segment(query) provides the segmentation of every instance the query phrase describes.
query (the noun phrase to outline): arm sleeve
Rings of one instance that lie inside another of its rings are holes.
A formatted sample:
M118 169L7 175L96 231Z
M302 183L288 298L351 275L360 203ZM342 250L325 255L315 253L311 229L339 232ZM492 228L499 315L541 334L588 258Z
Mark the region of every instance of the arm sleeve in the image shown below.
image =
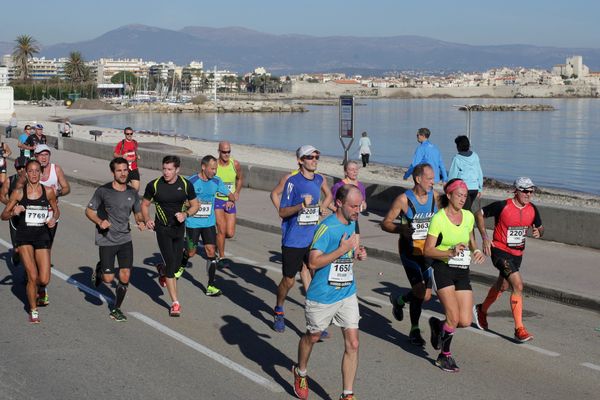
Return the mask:
M119 141L115 147L113 153L122 154L122 151L124 147L121 141Z
M230 193L230 191L228 187L224 184L222 180L219 179L218 182L218 192L225 195L229 195Z
M97 211L100 206L102 202L102 197L100 193L101 189L102 188L97 188L99 189L96 189L93 195L88 204L88 208L93 209L91 210Z
M424 152L421 145L419 145L415 151L412 162L405 174L403 178L406 179L411 175L414 168L414 167L420 163L424 156Z
M452 161L450 169L448 175L448 180L449 180L460 177L458 176L459 170L458 165L456 157L454 157Z
M330 233L327 225L321 224L317 229L314 236L312 245L311 246L311 250L315 249L320 251L324 253L328 250L329 239Z
M187 181L187 179L183 177L180 178L187 182L186 188L187 194L186 192L187 200L191 200L196 199L196 195L193 184L191 182Z
M434 236L435 237L439 237L440 234L442 230L442 224L441 211L438 211L433 217L430 223L428 230L428 235Z
M155 181L150 181L146 186L143 198L147 200L152 201L156 193L155 193L153 184L154 182Z
M542 224L541 216L537 207L532 203L531 203L533 207L535 212L533 224L534 225L539 228L540 226L541 228Z
M477 163L476 167L478 175L478 179L479 191L481 192L483 188L483 173L482 171L480 161L478 156L477 158Z
M442 181L446 182L448 181L448 177L446 169L440 152L438 155L439 163L440 174Z
M338 182L332 186L331 190L333 201L335 201L335 198L338 190L342 185L343 187L343 181L340 181Z
M506 200L502 200L504 201L497 201L490 204L482 208L482 210L484 217L492 217L496 218L500 215L506 204Z

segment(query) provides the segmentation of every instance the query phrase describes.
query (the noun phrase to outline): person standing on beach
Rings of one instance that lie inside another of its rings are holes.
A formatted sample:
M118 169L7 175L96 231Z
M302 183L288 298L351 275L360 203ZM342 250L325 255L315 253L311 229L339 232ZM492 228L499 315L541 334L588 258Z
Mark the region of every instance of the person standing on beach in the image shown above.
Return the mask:
M92 282L96 288L103 282L109 285L113 282L115 275L115 256L118 260L119 270L115 292L115 300L114 305L109 314L110 318L118 322L125 322L127 318L121 309L129 284L133 259L133 249L129 219L133 211L138 228L141 232L146 229L141 211L139 193L127 184L129 170L127 160L121 157L112 160L109 165L111 171L113 175L113 181L103 185L96 189L85 211L86 217L95 224L95 243L99 248L99 261L92 275Z
M178 156L170 155L164 157L162 161L162 176L148 183L145 189L141 206L142 214L147 228L155 231L158 244L164 263L164 268L159 268L159 282L166 287L172 301L169 313L171 317L180 317L181 308L178 298L175 273L180 267L183 255L186 218L196 214L199 208L199 203L192 184L186 179L179 175L181 162ZM156 211L154 221L150 217L149 211L151 203L155 203ZM185 203L189 201L189 209L185 209Z
M282 270L283 276L278 286L274 314L274 322L273 329L278 332L284 332L285 326L284 301L295 281L295 275L308 265L308 256L311 242L322 212L328 205L331 198L331 191L325 186L325 201L319 206L324 177L315 173L320 155L320 151L311 145L304 145L297 149L296 155L300 165L299 172L289 177L284 186L283 193L280 204L279 215L282 219ZM311 277L307 273L306 280Z
M364 133L363 131L360 139L359 142L360 149L359 150L361 157L363 165L363 167L367 167L369 163L369 159L371 154L370 146L371 148L371 142L368 136L366 130Z
M137 162L140 158L138 152L138 142L133 139L133 129L127 126L124 130L124 134L125 138L116 145L113 153L113 157L124 157L128 162L129 169L128 182L132 188L139 192L140 182L140 175Z
M298 348L298 363L292 367L294 379L294 392L301 399L307 399L309 394L307 371L309 358L315 344L321 339L322 333L333 323L341 328L345 345L342 361L342 389L341 400L355 400L353 390L358 365L359 343L359 326L360 316L355 277L353 273L355 260L364 261L368 257L365 248L359 246L354 224L358 219L363 196L356 186L348 184L338 189L336 197L336 213L325 218L318 226L310 247L309 262L310 268L315 270L314 277L307 292L305 305L306 331L299 341Z
M184 253L184 257L180 268L174 276L179 278L183 272L189 258L193 257L197 252L198 243L201 236L206 256L206 269L208 272L208 282L205 291L206 296L218 296L222 294L221 290L215 286L215 280L217 264L215 247L217 234L216 232L215 201L216 193L219 192L227 195L229 202L233 203L236 200L234 194L229 192L229 189L220 178L216 176L217 164L216 158L211 155L206 155L201 162L201 169L199 173L186 178L192 183L200 205L199 211L190 217L186 218L186 227L187 247Z
M20 150L20 156L25 156L23 157L31 158L32 152L25 144L27 140L31 133L31 127L28 123L24 128L24 132L18 137L18 147Z
M467 136L462 135L455 138L458 153L454 157L448 175L448 179L460 178L467 184L468 190L468 197L465 203L464 208L471 211L475 199L480 198L483 186L483 175L478 155L474 152L470 150L470 142Z
M412 173L414 184L413 188L404 192L395 199L389 211L381 224L381 228L387 232L399 234L398 246L400 258L411 287L409 292L399 296L390 292L390 298L393 308L393 315L396 320L402 321L404 317L403 307L408 302L411 324L411 329L409 335L410 342L417 346L424 346L426 342L421 335L419 323L423 303L430 300L433 281L431 263L431 259L425 259L423 252L428 228L432 218L437 210L437 195L433 189L434 174L433 170L429 164L419 164L414 168ZM400 217L400 223L394 222Z
M473 307L474 320L478 328L484 330L488 329L487 313L490 307L502 294L510 286L512 293L510 297L510 304L515 326L515 339L521 342L532 340L533 336L526 330L522 321L523 297L523 281L519 271L525 246L525 239L527 232L531 228L533 238L540 238L544 232L539 211L531 201L536 187L529 177L518 177L514 183L514 197L506 200L498 201L492 203L475 213L477 226L483 241L483 249L485 254L491 257L492 263L500 271L496 282L490 289L483 303ZM485 228L484 217L494 217L495 221L492 241L488 238Z
M217 193L215 204L215 211L217 227L217 246L219 257L219 263L222 268L228 266L224 263L225 253L225 240L231 238L235 235L236 221L236 208L235 203L230 202L227 194L221 193ZM243 178L241 166L239 162L231 157L231 144L227 141L221 141L218 145L217 176L222 180L225 185L234 196L235 202L239 201L239 197L243 184Z
M13 112L9 121L9 123L5 130L6 138L10 138L12 135L12 131L17 129L18 127L18 121L16 116L16 112Z
M447 173L438 147L431 143L429 139L431 133L428 128L420 128L416 134L419 145L416 149L411 164L404 175L404 180L408 179L408 177L412 175L413 170L417 165L425 163L429 164L433 168L434 174L434 182L437 183L438 181L447 182L448 180Z

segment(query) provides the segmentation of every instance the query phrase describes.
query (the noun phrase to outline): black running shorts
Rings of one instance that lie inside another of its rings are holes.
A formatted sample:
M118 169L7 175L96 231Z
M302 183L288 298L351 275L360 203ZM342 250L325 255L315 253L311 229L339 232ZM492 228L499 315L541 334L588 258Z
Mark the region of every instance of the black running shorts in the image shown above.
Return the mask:
M472 290L469 274L469 268L464 269L460 268L451 267L446 263L436 259L433 263L434 277L436 288L438 290L451 286L454 286L456 291L468 290Z
M300 271L302 267L303 263L308 264L308 257L310 250L310 246L303 248L294 248L290 247L282 246L282 271L284 276L290 278L295 277L296 273Z

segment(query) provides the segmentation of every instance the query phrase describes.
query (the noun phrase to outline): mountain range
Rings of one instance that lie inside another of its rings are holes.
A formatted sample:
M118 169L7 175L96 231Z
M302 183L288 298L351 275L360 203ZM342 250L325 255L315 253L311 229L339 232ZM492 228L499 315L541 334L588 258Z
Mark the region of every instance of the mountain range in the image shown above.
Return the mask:
M389 72L406 71L481 71L501 66L549 69L554 65L565 62L565 58L574 55L582 55L584 62L592 70L600 70L600 49L546 47L516 44L479 46L448 42L421 36L368 37L338 36L321 37L296 34L275 35L239 27L215 28L192 26L177 30L173 30L143 25L128 25L109 31L91 40L42 46L39 55L52 58L67 56L70 51L80 51L86 60L105 58L139 58L161 62L172 61L182 66L194 60L204 62L205 69L210 69L214 66L240 73L251 71L260 65L276 75L303 72L340 72L379 75ZM4 54L11 53L14 42L0 42L0 52Z

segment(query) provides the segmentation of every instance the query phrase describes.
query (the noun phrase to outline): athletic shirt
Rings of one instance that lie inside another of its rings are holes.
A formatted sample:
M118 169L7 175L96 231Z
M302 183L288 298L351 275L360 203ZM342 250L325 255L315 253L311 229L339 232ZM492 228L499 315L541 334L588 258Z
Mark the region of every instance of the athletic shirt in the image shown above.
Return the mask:
M35 146L39 144L45 144L47 143L47 139L45 134L42 134L39 138L36 134L32 134L26 139L25 143L29 146Z
M523 208L517 207L512 198L501 201L496 201L486 206L482 209L484 217L489 217L493 216L495 219L495 226L493 234L493 245L499 249L515 256L521 256L525 247L525 236L530 226L534 225L538 227L542 226L541 218L538 210L532 203L527 203Z
M138 145L137 141L133 140L127 140L123 139L122 141L117 144L114 150L114 153L119 154L125 158L129 165L129 170L134 170L138 169L137 160L137 153Z
M310 194L312 197L312 202L310 206L291 216L282 219L282 245L287 247L298 248L305 248L310 245L318 223L320 210L319 203L322 182L324 178L320 174L315 174L313 179L308 179L301 173L289 177L284 186L282 197L280 203L280 208L295 206L302 203L306 195Z
M175 214L184 210L184 205L186 201L195 199L196 195L193 186L189 181L179 175L173 184L168 183L161 177L149 182L146 187L143 197L155 204L156 211L155 218L155 222L165 226L179 226L183 225L175 218Z
M204 181L197 174L187 178L194 188L196 196L200 203L200 207L198 211L195 215L186 218L186 227L191 228L205 228L214 226L216 222L214 210L215 196L218 191L229 194L229 191L227 187L219 177L215 176L211 179Z
M316 270L305 297L309 300L325 304L331 304L344 299L356 293L356 287L353 270L354 252L350 251L330 264ZM337 249L340 245L341 240L344 235L348 238L355 233L355 222L352 221L348 224L344 224L337 218L336 214L332 214L323 220L318 226L311 246L311 250L318 250L326 254L330 253Z
M408 207L406 213L401 212L400 216L403 224L410 224L413 229L412 240L404 240L401 236L401 252L415 255L422 256L429 226L432 218L437 210L433 189L427 193L427 200L423 205L419 202L413 190L406 190L405 194L407 198Z
M442 251L445 251L450 249L461 243L462 243L468 246L470 239L470 234L473 230L474 224L474 216L469 210L461 210L462 214L462 219L461 224L457 226L449 220L446 214L445 209L441 209L435 214L431 220L427 234L438 238L436 248ZM448 262L447 257L444 262Z
M95 241L97 246L112 246L124 244L131 241L131 230L129 221L131 212L137 213L141 211L140 200L138 192L130 186L127 186L125 190L121 191L114 189L112 182L109 182L98 188L97 188L88 204L88 208L97 212L98 217L104 220L108 220L111 224L109 228L102 230L96 224L95 235Z
M222 166L218 163L216 176L218 176L228 188L230 193L235 193L236 189L236 184L237 172L235 168L234 159L230 158L228 165ZM227 196L222 193L217 193L217 198L221 200L228 200Z
M16 236L16 240L20 242L39 241L47 241L51 240L49 229L46 223L50 216L50 206L46 194L46 188L41 184L42 193L39 199L29 199L27 196L27 185L23 189L23 197L18 204L26 208L18 217L16 226L17 230Z
M60 187L57 176L55 164L51 163L50 165L49 163L50 171L49 175L46 180L42 180L42 177L40 177L40 182L43 186L48 187L54 189L55 193L58 194L58 190ZM50 216L54 215L53 214L53 211L51 207L50 208ZM58 199L57 197L57 201L58 203Z

